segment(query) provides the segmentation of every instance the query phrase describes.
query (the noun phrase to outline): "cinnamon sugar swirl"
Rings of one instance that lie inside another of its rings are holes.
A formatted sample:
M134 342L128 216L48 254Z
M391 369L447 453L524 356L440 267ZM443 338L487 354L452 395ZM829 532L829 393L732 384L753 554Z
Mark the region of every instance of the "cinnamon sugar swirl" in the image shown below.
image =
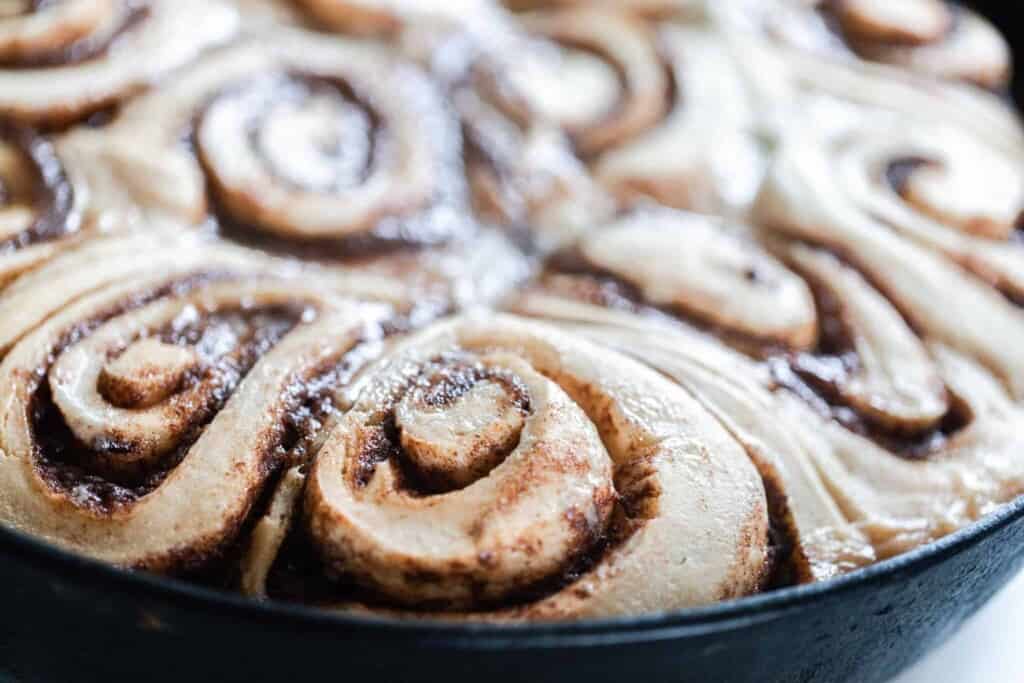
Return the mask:
M0 285L21 272L44 260L56 250L56 243L75 235L81 223L81 198L77 196L68 177L68 172L50 141L27 128L11 124L1 124L0 130L0 234Z
M499 234L480 224L468 210L457 120L431 80L415 65L377 45L348 39L337 40L297 29L282 28L272 34L250 37L203 59L168 82L165 87L132 101L103 129L75 131L66 144L103 159L87 178L102 210L121 217L142 214L144 220L170 220L201 228L213 226L224 239L300 259L369 269L460 292L479 288L480 298L493 298L526 270L521 257Z
M65 124L113 104L144 88L164 74L188 62L205 49L231 38L239 19L233 9L219 2L146 0L68 0L60 2L23 1L7 3L0 14L0 115L29 123Z

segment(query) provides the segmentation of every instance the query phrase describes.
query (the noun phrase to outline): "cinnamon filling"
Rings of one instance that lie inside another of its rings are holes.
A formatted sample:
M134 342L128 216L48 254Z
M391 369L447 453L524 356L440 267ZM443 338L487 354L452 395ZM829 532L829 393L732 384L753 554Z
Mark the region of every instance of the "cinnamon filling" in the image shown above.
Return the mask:
M347 385L357 372L379 354L380 347L376 340L367 340L357 344L323 370L296 387L282 418L279 440L267 455L265 465L272 473L232 542L183 574L189 579L208 586L229 590L237 589L240 581L239 570L241 559L250 540L253 528L267 512L282 474L292 467L299 466L304 470L315 456L322 440L324 427L341 413L336 400L336 388ZM321 591L326 600L328 581L320 578L321 570L305 569L293 577L294 583L288 599L315 604L312 593ZM305 542L303 532L297 528L287 536L275 564L283 562L291 566L303 561L303 552L312 552L309 548L298 549Z
M905 195L907 185L909 177L916 171L926 166L937 163L932 160L919 156L907 156L891 160L884 170L885 181L901 196Z
M8 162L13 164L13 168L7 170L0 165L0 210L5 205L21 205L31 212L33 217L27 228L16 232L12 235L0 235L0 254L17 250L30 245L55 239L65 234L70 229L69 220L73 196L73 191L60 161L50 143L27 129L14 126L0 122L0 146L9 146L14 155ZM8 172L13 174L6 181L3 176Z
M923 168L939 165L937 161L921 156L907 156L891 160L885 168L883 173L885 181L900 197L906 198L909 179L913 173ZM1018 246L1024 246L1024 208L1022 208L1008 235L1009 242ZM1005 298L1015 305L1024 307L1024 296L1018 291L996 280L992 284Z
M958 30L962 21L963 9L954 3L942 1L946 21L942 31L928 37L927 42L920 36L898 35L894 32L884 33L862 30L849 20L843 21L841 5L845 0L826 0L818 6L817 11L831 32L854 52L866 59L872 59L871 46L886 46L893 47L922 45L939 42L946 39ZM901 33L905 33L915 27L905 27Z
M818 312L819 334L817 347L808 351L795 351L740 335L674 308L647 304L636 288L589 263L577 249L571 248L555 254L548 262L549 272L572 274L571 279L548 276L541 280L541 288L596 305L625 311L669 324L679 324L680 320L718 338L746 354L765 359L769 366L776 386L792 391L821 414L870 439L897 455L910 459L923 459L942 451L951 439L971 423L971 415L961 401L952 399L948 413L932 428L918 431L892 430L844 403L840 388L851 379L860 367L860 360L853 346L848 328L842 318L839 304L830 293L808 281ZM907 159L888 171L897 181L927 160ZM759 274L752 270L747 276L755 281Z
M181 405L182 415L189 415L175 447L152 464L144 463L137 467L122 467L118 461L135 449L134 443L119 440L115 434L95 443L83 443L76 437L53 401L46 366L36 371L40 380L29 408L35 443L35 464L44 480L82 506L107 513L130 503L156 488L180 461L255 362L295 326L302 317L302 310L291 307L268 307L218 311L181 325L170 325L152 333L151 337L169 345L196 349L205 361L183 374L173 388L175 394L199 384L210 383L203 405ZM215 275L197 275L128 302L105 315L81 323L68 331L49 357L54 360L66 348L86 337L105 320L164 296L184 293Z
M272 182L292 191L328 195L348 191L358 191L361 184L368 182L395 144L390 123L358 87L341 79L303 72L288 72L243 82L213 98L197 116L189 141L206 174L211 218L223 236L245 245L306 260L361 262L381 255L443 244L474 229L464 212L457 210L465 200L463 189L456 180L459 169L446 167L437 172L435 192L426 205L379 216L362 230L339 230L339 234L320 238L301 234L285 235L263 223L258 209L249 209L251 215L242 215L237 209L239 200L221 181L215 159L203 145L197 132L208 122L216 107L229 106L244 109L245 142ZM294 164L296 139L280 136L284 124L276 125L272 116L290 112L292 116L315 115L330 127L318 129L314 140L302 140L304 164ZM248 188L254 197L260 195L260 187ZM281 161L292 157L289 167L281 167Z
M762 590L773 590L796 585L807 581L809 577L796 553L800 545L800 536L793 520L787 497L782 484L762 475L762 480L768 505L769 522L768 531L768 556L765 564Z
M437 357L411 379L404 396L398 399L363 443L358 459L357 483L365 487L372 478L377 464L392 459L399 464L400 487L415 495L435 495L467 486L497 467L518 443L522 421L531 411L527 389L513 373L489 367L457 355ZM453 422L459 427L471 422L476 428L469 432L459 431L455 438L463 443L448 444L446 448L437 448L430 439L452 435L441 433ZM462 403L486 401L495 403L482 405L489 419L484 421L469 408L465 414L454 415Z
M678 325L682 322L705 332L750 355L758 357L765 357L779 351L778 347L723 327L706 318L699 317L677 307L653 305L646 301L637 287L620 279L613 274L589 262L578 249L570 248L554 254L547 263L549 272L571 275L572 279L543 277L540 284L542 289L557 292L594 305L625 311L663 323ZM744 274L748 281L755 282L760 279L759 273L754 269Z
M485 598L486 586L481 583L476 589L471 609L442 600L422 600L416 606L416 612L470 614L500 611L509 616L567 588L590 572L614 549L624 544L640 528L645 509L658 494L644 478L642 462L615 475L616 493L610 523L606 528L594 528L583 514L570 510L566 519L579 530L577 547L568 554L561 570L543 579L526 586L499 600ZM344 572L325 572L322 560L303 525L298 525L286 538L267 576L267 597L274 599L325 607L343 604L402 612L408 609ZM426 585L438 580L427 572L407 576ZM606 501L594 500L595 507L601 508Z
M969 425L972 418L965 405L953 395L948 411L935 427L919 431L895 431L887 428L843 403L840 387L849 381L860 365L860 360L852 345L848 328L840 314L840 305L830 293L811 284L819 313L820 329L818 346L812 353L791 353L773 356L767 360L776 386L793 392L823 416L834 420L853 432L869 438L880 446L899 456L910 459L925 459L944 449L950 439Z
M127 0L116 27L99 33L86 36L62 46L25 55L0 58L0 68L9 69L29 69L52 68L78 64L102 58L115 48L121 38L148 18L150 10L145 4L140 4L138 0ZM38 11L51 4L51 0L33 0L32 7L25 13Z

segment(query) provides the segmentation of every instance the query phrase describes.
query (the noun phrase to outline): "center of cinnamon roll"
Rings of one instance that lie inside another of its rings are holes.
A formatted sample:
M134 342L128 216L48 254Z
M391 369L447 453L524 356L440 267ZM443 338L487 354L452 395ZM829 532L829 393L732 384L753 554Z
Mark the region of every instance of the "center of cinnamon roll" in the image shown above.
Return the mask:
M220 101L209 110L199 130L221 129L240 124L251 136L250 143L266 168L278 179L296 187L327 193L339 191L355 186L364 180L373 162L376 125L372 112L362 105L343 84L316 79L269 79L242 91L232 100Z
M655 124L666 113L670 79L655 49L654 34L628 14L607 8L582 7L530 15L523 20L529 32L548 43L537 46L537 53L516 57L509 71L509 85L526 101L528 109L559 124L571 137L580 155L592 158L614 146L634 138ZM521 116L527 112L516 112L514 103L510 113Z
M975 144L970 144L950 138L942 154L910 155L892 160L885 168L885 177L889 184L905 201L922 214L940 223L954 227L967 234L995 240L1008 239L1016 228L1017 220L1024 205L1024 179L1017 166Z
M187 304L174 315L175 306L158 303L144 305L144 300L129 306L144 306L136 316L165 322L119 351L117 347L122 333L116 323L90 322L68 332L37 390L32 409L37 465L51 485L63 490L74 490L84 505L106 508L133 500L154 488L178 462L259 357L285 336L302 318L302 311L285 306L229 306L222 310L204 310Z
M326 191L350 187L361 181L372 161L373 123L366 111L335 93L319 92L309 96L305 102L279 101L268 111L266 124L258 132L258 146L264 157L282 179L295 185Z
M442 213L440 203L448 197L449 171L444 157L453 150L439 151L446 132L434 129L439 120L416 114L417 106L433 105L433 93L419 93L419 76L411 72L403 76L386 64L371 64L365 74L282 73L241 83L214 97L200 115L195 132L196 149L207 176L220 226L234 237L267 246L304 251L317 258L359 255L379 247L435 243L448 239L457 223Z
M195 369L199 362L198 355L194 350L150 338L145 338L131 345L119 356L110 362L102 369L99 379L99 389L102 395L114 405L125 408L147 408L169 397L184 381L187 373Z
M513 372L462 354L443 354L424 364L393 399L362 442L356 479L360 486L370 485L379 463L390 461L401 487L416 495L433 495L461 489L488 475L517 445L526 420L531 411L529 393L523 381Z
M513 374L474 363L456 361L450 364L442 360L425 368L410 390L395 406L395 421L404 453L424 485L433 493L464 487L483 477L502 461L518 442L530 406L525 387Z
M508 77L514 87L529 99L529 104L538 114L571 130L579 130L609 115L614 109L620 98L621 83L617 71L598 55L592 52L552 43L538 45L536 58L526 59L519 68L509 71Z

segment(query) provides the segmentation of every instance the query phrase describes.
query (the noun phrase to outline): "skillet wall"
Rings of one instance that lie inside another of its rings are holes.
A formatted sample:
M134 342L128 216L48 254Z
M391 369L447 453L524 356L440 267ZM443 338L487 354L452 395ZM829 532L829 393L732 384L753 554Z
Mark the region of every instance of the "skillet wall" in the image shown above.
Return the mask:
M123 574L93 562L67 557L33 542L13 542L11 535L0 535L6 557L0 563L0 681L304 681L326 676L348 680L475 682L601 680L769 683L885 681L948 637L1024 564L1024 499L1012 507L929 548L873 567L833 584L792 589L676 616L556 627L484 628L371 622L313 614L300 609L262 609L235 597L213 597L209 592L148 577L126 580Z

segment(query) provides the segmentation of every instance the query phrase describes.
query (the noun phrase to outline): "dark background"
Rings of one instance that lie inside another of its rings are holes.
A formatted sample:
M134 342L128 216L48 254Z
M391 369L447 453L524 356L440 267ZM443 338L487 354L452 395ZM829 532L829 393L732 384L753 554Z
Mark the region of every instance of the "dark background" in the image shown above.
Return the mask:
M1024 102L1024 44L1024 25L1017 17L1021 16L1024 9L1021 3L1010 0L978 0L964 3L975 8L986 15L993 21L1014 47L1015 68L1012 89L1012 93L1019 104Z

